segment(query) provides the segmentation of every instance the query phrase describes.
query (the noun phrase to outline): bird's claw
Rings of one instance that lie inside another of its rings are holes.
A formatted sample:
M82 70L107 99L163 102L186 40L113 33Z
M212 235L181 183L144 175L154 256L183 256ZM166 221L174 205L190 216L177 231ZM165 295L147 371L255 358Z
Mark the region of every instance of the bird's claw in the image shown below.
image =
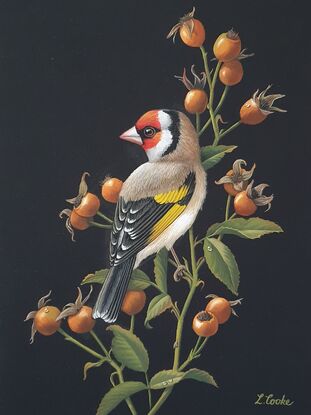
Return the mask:
M179 265L176 269L173 275L173 277L175 282L179 282L184 276L186 272L186 267L182 265Z

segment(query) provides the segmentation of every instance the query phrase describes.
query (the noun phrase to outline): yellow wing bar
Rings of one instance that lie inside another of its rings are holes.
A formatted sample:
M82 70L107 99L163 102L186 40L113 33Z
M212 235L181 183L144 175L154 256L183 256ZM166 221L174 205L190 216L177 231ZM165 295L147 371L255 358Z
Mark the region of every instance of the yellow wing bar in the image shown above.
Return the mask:
M154 199L157 203L161 204L170 203L176 203L183 199L187 194L189 190L189 186L185 185L182 185L181 187L175 190L164 193L161 193L155 196Z
M168 226L169 226L179 217L186 207L186 205L180 205L177 203L171 207L166 213L153 227L150 235L148 239L148 243L149 243L155 240L158 236L162 234Z

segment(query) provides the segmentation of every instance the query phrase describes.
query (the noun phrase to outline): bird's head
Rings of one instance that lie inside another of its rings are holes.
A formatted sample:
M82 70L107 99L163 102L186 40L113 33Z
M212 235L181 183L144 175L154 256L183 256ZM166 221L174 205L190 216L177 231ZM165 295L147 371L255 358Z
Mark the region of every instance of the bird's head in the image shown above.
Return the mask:
M124 132L119 138L140 145L145 151L149 161L156 161L171 154L175 154L179 158L183 156L188 157L194 152L197 153L198 147L198 141L196 132L192 124L186 115L180 112L172 110L160 109L162 110L152 110L147 112L138 119L135 126ZM185 147L189 147L187 152Z

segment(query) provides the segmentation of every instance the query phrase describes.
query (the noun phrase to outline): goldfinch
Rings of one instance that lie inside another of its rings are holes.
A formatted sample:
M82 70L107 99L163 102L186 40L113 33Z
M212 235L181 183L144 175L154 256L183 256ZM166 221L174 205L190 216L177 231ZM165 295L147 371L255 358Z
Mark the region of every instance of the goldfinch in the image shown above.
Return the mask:
M97 299L93 312L94 319L100 318L109 323L113 322L117 319L133 270L146 258L165 247L170 250L177 239L181 237L193 224L206 196L206 174L201 164L198 137L194 127L186 115L178 111L161 109L149 111L139 118L134 127L123 133L120 138L139 145L144 149L149 161L138 167L127 179L124 183L116 207L110 242L110 270Z

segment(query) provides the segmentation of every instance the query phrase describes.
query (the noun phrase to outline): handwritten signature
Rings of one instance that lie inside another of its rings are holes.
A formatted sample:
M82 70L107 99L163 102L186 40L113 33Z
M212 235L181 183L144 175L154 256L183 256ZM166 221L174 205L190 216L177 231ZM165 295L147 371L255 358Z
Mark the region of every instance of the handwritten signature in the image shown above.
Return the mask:
M281 406L290 406L294 404L295 403L291 399L286 397L284 393L281 398L279 397L275 397L274 394L268 394L260 393L262 394L257 394L257 399L254 404L257 405L269 405L274 406L272 405Z

